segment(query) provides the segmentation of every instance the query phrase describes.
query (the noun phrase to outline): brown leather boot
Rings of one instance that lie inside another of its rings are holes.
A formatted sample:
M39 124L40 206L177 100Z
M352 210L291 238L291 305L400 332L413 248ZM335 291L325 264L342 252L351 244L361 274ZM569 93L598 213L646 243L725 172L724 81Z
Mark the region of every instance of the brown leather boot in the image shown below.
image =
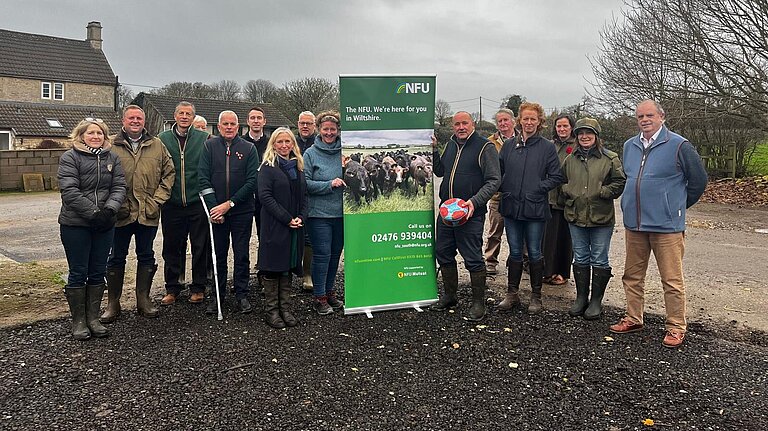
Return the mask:
M279 313L279 279L263 277L262 282L264 295L265 313L265 321L270 326L277 329L285 328L286 325Z
M528 314L538 314L543 310L542 299L542 290L543 274L544 260L541 259L535 262L530 262L529 267L532 292L529 305L527 310Z
M503 301L497 305L497 309L502 312L508 312L513 310L520 305L519 293L519 286L523 271L523 262L517 262L509 261L507 293Z
M115 321L120 314L121 310L120 301L123 289L124 279L125 267L114 267L107 270L106 280L108 295L108 303L104 312L100 318L101 323L111 323Z
M278 290L279 306L279 312L281 317L287 327L294 327L299 323L290 311L291 305L290 293L291 283L291 275L284 275L279 278Z

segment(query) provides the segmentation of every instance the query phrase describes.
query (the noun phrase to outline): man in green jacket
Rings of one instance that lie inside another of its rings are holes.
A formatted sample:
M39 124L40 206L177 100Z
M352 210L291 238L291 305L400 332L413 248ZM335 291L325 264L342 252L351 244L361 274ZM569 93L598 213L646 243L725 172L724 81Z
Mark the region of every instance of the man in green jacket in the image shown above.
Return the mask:
M166 293L161 302L162 306L174 304L183 287L180 280L185 270L187 237L191 243L192 255L192 281L189 302L201 304L204 300L210 251L210 243L206 213L199 198L198 171L199 160L208 134L191 127L195 114L195 107L191 102L181 101L176 107L174 113L175 123L170 130L162 132L158 136L170 153L176 172L170 199L163 205L161 213L162 218L164 274Z

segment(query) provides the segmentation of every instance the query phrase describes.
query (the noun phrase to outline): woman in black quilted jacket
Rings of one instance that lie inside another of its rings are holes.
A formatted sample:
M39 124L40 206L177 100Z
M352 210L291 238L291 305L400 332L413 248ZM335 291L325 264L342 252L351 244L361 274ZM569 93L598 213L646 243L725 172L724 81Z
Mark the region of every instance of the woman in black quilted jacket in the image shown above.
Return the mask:
M118 156L110 151L109 132L105 123L99 119L87 118L79 123L71 132L72 148L60 157L58 172L58 180L62 201L62 205L58 219L61 238L67 258L69 273L65 292L73 321L72 335L76 340L86 340L92 337L105 337L110 333L99 321L100 306L105 286L106 263L112 245L116 212L121 206L126 194L126 183L124 173Z

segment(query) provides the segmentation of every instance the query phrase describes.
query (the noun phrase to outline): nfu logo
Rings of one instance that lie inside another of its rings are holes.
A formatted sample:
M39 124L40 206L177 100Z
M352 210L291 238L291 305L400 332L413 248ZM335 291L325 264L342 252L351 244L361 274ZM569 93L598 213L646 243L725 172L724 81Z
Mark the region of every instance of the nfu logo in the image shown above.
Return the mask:
M411 93L429 93L430 89L430 83L426 82L414 82L412 83L400 83L397 87L396 94Z

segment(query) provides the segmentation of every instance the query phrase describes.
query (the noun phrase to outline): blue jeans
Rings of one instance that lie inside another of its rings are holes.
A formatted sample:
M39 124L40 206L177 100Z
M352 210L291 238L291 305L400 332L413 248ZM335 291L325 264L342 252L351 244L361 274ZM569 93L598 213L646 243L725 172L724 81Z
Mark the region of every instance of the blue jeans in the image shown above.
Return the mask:
M114 233L114 244L107 264L107 268L125 267L126 262L126 258L128 254L131 238L135 235L135 249L137 260L139 266L155 266L153 243L158 230L158 226L150 226L142 225L137 221L125 226L115 228Z
M584 227L579 227L569 223L569 225L572 241L574 257L574 263L584 266L590 266L600 268L610 268L608 256L614 226Z
M523 262L523 255L524 245L527 245L528 251L528 257L530 262L536 262L542 259L542 240L546 223L545 221L526 221L514 220L505 216L504 221L507 238L510 250L509 257L510 261L519 262Z
M105 283L106 268L107 260L113 240L114 229L104 232L95 232L90 227L68 226L60 225L60 232L61 240L65 250L69 269L68 286L100 285Z
M343 230L343 218L309 218L307 224L312 245L313 253L311 272L315 296L322 296L333 292L341 254L343 249L344 234Z

